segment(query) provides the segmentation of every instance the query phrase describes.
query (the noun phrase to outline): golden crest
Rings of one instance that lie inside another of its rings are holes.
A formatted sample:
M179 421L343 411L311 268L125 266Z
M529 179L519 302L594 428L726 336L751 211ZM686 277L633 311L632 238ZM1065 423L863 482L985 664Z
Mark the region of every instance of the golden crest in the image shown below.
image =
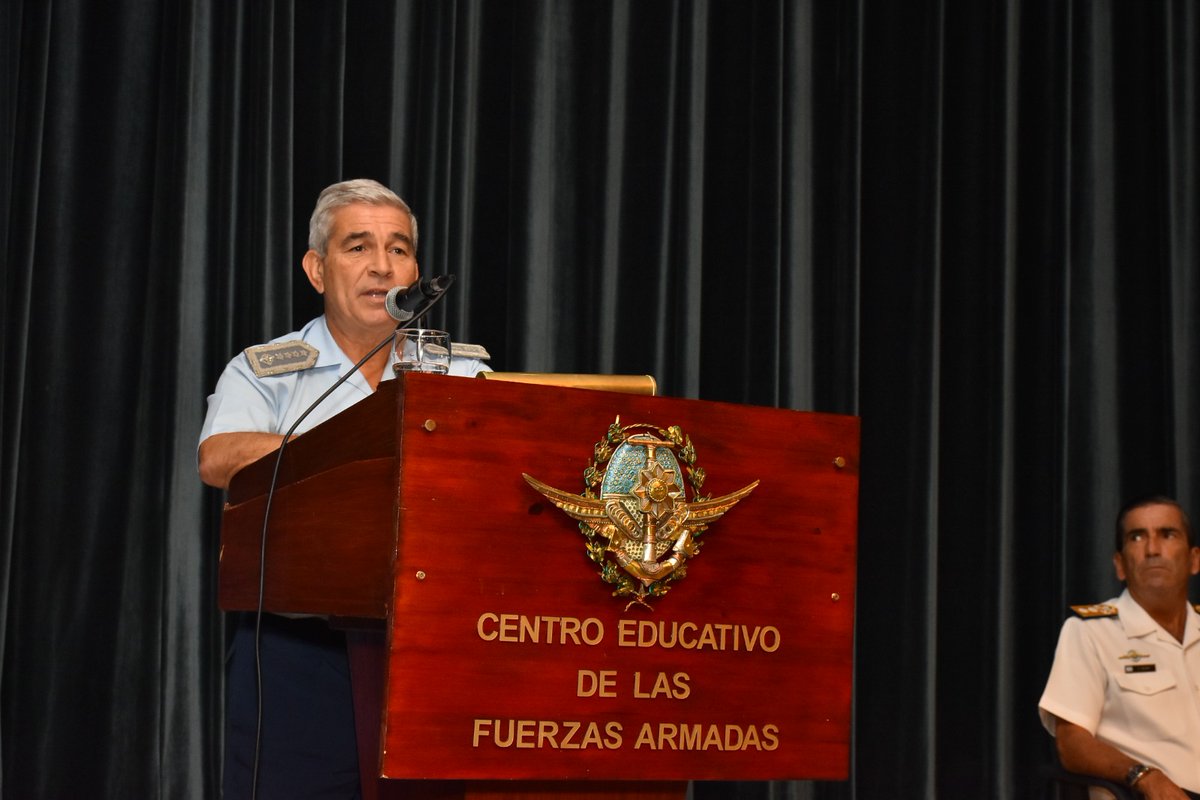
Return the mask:
M759 485L757 480L735 492L714 499L701 494L707 473L698 466L694 446L678 425L664 428L642 423L621 427L619 416L594 448L593 459L584 473L585 489L579 496L550 486L524 473L525 481L560 509L576 520L587 541L587 556L600 566L600 576L614 587L613 595L632 598L630 603L650 607L647 598L663 596L673 582L686 576L686 562L699 552L702 543L697 537ZM687 485L692 489L692 501L687 500Z
M1080 617L1086 619L1112 617L1118 616L1119 611L1115 605L1107 604L1086 604L1084 605L1073 605L1070 607L1075 614Z

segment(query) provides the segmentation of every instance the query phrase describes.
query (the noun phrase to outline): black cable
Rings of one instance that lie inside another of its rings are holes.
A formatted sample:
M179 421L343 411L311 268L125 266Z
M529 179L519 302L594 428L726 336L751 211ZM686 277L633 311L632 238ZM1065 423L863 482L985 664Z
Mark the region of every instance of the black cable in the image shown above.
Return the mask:
M269 519L283 456L289 440L301 423L331 394L362 367L372 356L394 339L398 326L376 345L311 404L296 420L284 435L277 453L271 479L266 496L260 543L257 604L255 612L254 641L256 700L256 731L252 773L251 800L257 798L258 778L261 748L263 703L262 698L261 630L265 592L265 560ZM443 295L439 295L430 299L409 319L401 324L406 327L413 327Z

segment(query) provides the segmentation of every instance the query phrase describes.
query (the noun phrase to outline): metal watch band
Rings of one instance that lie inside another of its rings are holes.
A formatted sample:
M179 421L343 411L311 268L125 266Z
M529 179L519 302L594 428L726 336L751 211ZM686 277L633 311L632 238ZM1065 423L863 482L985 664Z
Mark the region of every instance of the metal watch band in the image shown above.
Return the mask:
M1152 768L1140 763L1130 768L1126 776L1126 781L1127 786L1133 787L1139 780L1152 770Z

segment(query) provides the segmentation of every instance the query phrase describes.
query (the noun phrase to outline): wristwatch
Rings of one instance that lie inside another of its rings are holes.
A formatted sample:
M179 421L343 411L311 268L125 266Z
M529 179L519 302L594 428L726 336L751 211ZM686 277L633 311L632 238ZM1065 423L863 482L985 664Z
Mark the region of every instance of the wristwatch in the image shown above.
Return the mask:
M1132 787L1149 772L1154 768L1138 763L1131 767L1127 773L1125 779L1127 786Z

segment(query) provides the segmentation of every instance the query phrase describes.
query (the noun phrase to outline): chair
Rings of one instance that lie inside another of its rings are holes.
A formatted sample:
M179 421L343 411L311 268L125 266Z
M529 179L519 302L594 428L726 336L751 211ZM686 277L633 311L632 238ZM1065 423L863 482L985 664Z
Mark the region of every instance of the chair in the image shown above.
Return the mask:
M1100 778L1071 772L1055 765L1046 769L1045 800L1087 800L1089 787L1098 787L1106 789L1118 800L1137 800L1129 787Z

